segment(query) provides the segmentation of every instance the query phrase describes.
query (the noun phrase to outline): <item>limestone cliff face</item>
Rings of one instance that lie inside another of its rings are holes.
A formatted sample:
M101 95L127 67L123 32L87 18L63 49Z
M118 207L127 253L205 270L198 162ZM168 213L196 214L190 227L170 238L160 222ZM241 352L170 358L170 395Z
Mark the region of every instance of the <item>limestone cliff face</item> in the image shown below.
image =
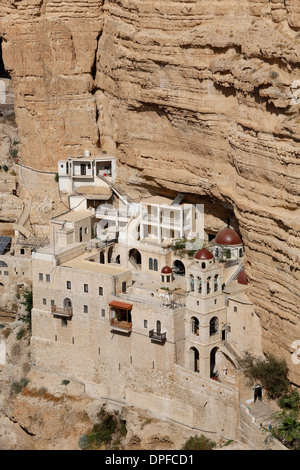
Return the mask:
M300 24L299 0L191 0L187 1L103 0L69 0L62 2L51 0L5 0L0 5L0 34L2 41L4 62L13 79L16 98L15 109L21 145L20 153L23 161L37 168L55 169L58 160L67 156L79 154L86 148L94 152L100 147L117 154L120 180L130 185L134 191L140 188L172 195L179 191L200 196L210 209L214 205L223 220L207 217L211 230L217 230L226 220L225 210L233 210L246 247L247 271L250 282L250 294L261 320L264 350L286 358L291 371L291 379L300 385L300 366L292 363L292 342L300 339L299 298L300 265L299 216L299 154Z

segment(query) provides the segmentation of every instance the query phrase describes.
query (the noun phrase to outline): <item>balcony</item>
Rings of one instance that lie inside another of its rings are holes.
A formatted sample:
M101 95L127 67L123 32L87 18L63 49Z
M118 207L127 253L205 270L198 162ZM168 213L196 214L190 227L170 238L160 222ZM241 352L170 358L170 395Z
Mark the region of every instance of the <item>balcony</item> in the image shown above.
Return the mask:
M112 330L117 331L123 333L130 333L132 330L132 322L128 322L123 320L117 320L116 318L112 318L110 322L112 329Z
M152 342L156 342L162 344L164 344L166 340L166 333L155 332L154 330L150 330L149 333L149 338L150 338Z
M58 317L70 319L73 315L73 309L72 307L64 308L59 308L55 305L51 307L51 311L54 316L58 316Z
M131 333L132 329L131 312L133 305L122 302L117 301L113 301L109 303L110 309L110 323L112 330L118 332L127 334Z

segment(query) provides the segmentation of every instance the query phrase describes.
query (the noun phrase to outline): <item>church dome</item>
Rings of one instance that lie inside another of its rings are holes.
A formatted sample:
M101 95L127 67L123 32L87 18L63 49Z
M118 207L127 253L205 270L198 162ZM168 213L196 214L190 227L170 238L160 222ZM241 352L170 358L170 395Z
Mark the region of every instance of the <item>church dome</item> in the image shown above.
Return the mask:
M216 235L215 241L217 244L224 245L241 245L242 241L240 237L236 231L229 227L226 227L218 232L217 237Z
M202 260L206 260L213 259L214 257L212 253L207 249L205 248L201 248L195 255L195 259Z
M164 274L172 274L172 269L168 266L166 266L162 268L161 273Z
M238 275L237 280L238 284L247 285L248 283L247 276L244 268Z

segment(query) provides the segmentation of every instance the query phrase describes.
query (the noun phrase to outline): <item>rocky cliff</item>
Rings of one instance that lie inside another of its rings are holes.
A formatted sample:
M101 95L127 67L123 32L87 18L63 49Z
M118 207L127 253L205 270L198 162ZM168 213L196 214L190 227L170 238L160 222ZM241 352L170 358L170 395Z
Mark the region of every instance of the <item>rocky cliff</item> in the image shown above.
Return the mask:
M300 8L298 0L188 0L184 1L106 0L17 0L3 0L0 7L0 29L4 64L13 80L15 95L15 110L21 144L20 153L23 162L38 169L55 169L58 160L70 155L77 155L88 149L95 153L100 147L117 155L120 180L132 186L132 192L147 191L174 195L180 190L205 203L209 228L213 232L225 223L229 211L235 219L245 244L249 292L261 320L264 350L286 358L291 371L290 376L293 382L300 384L300 367L291 360L293 341L300 340L299 297L299 175L299 114Z

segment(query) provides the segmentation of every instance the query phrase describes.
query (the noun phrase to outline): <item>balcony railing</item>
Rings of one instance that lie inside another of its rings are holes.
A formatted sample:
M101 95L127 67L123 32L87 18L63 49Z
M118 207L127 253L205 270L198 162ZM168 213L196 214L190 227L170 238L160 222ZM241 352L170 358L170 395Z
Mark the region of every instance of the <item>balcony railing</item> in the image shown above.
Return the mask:
M166 339L166 333L161 333L153 331L155 330L150 330L149 333L149 338L153 341L161 343L165 343Z
M65 318L71 318L73 314L73 309L72 307L66 308L59 308L55 305L51 307L51 311L53 315Z
M129 333L132 331L132 322L128 322L123 320L124 321L115 319L117 318L112 318L110 322L112 329L116 330L117 331Z

